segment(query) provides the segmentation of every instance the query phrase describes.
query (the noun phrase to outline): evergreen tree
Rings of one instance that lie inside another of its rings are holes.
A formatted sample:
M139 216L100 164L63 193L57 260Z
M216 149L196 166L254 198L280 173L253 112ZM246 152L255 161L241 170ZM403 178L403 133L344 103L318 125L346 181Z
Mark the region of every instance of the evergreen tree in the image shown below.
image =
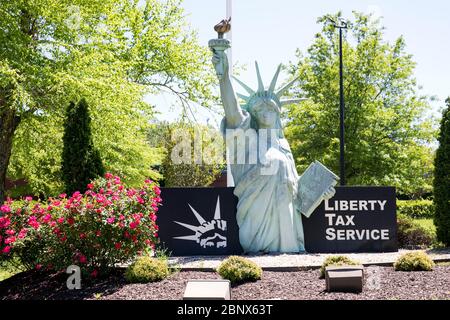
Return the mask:
M88 105L84 98L76 106L72 101L67 110L64 127L62 163L62 174L66 192L70 194L76 191L84 192L88 184L91 180L103 175L105 172L99 152L94 146L91 134L91 122Z
M434 198L436 210L435 213L434 221L437 228L437 239L447 245L450 245L450 97L446 100L447 106L443 113L439 137L439 147L437 151L435 161Z

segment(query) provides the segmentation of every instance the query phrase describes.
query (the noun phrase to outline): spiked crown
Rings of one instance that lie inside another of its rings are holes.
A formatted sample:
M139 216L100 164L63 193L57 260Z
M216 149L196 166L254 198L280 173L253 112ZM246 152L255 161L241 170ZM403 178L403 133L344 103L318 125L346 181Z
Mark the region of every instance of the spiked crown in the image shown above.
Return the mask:
M278 78L281 68L281 64L279 65L271 82L269 87L265 89L261 76L258 64L255 60L255 64L258 82L258 88L256 91L252 89L247 85L235 77L232 77L247 91L248 95L237 93L237 96L242 99L245 103L240 107L250 112L251 112L253 107L261 100L270 100L274 101L278 108L279 113L283 105L291 104L305 100L306 99L298 99L282 100L281 98L290 87L295 83L296 79L284 85L276 91L275 89Z

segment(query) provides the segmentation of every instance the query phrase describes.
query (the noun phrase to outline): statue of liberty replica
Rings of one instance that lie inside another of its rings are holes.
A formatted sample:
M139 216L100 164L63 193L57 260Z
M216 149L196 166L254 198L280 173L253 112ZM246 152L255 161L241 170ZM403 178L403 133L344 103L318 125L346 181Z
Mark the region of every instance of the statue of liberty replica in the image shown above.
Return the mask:
M269 86L264 86L257 63L256 68L258 88L254 90L239 80L235 79L246 91L246 95L238 94L242 101L240 105L231 81L228 60L225 50L230 47L230 42L222 34L230 30L229 20L224 20L214 27L219 34L218 39L209 40L209 45L213 53L212 62L219 80L221 97L225 115L221 125L221 129L226 138L232 175L235 182L234 194L238 197L237 216L240 243L245 253L256 253L260 252L271 253L296 253L305 252L302 214L308 218L324 199L330 199L335 193L334 186L339 178L317 161L310 165L303 175L299 177L288 142L284 137L280 116L282 106L298 101L281 99L294 81L277 89L277 81L281 66L279 66Z

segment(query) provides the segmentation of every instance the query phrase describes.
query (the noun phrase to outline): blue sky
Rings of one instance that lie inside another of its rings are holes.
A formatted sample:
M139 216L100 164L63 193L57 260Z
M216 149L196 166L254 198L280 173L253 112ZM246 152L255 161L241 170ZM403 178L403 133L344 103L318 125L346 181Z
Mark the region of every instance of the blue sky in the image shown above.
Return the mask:
M340 10L345 18L352 18L352 11L370 12L382 17L382 25L386 26L385 39L390 42L403 35L406 41L408 53L412 54L417 65L415 75L419 85L423 86L422 93L436 96L439 100L432 105L435 112L443 105L446 97L450 96L450 44L448 40L450 29L450 0L368 0L343 0L339 1L321 0L310 1L302 0L232 0L232 52L233 62L246 67L239 78L256 87L256 79L254 65L256 59L259 63L264 83L270 82L278 63L287 63L295 59L295 52L297 48L304 51L312 44L315 34L321 30L316 21L318 17L328 13L335 13ZM216 38L213 26L226 16L226 0L184 0L183 6L185 10L187 20L193 29L197 30L200 43L206 45L209 39ZM174 101L168 94L158 98L158 110L167 110L157 118L168 120L173 120L179 111L176 107L169 115L167 109ZM219 118L199 109L199 122ZM287 78L280 76L281 81Z

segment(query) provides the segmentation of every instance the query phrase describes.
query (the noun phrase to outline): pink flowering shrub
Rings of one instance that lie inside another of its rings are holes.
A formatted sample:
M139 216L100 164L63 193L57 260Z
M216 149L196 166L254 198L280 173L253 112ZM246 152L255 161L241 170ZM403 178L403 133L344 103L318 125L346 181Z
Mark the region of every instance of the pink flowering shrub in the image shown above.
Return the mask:
M94 276L117 263L125 262L146 251L153 249L158 240L158 227L156 223L156 214L161 201L159 188L152 180L146 180L141 189L129 189L124 186L119 177L107 173L104 178L97 179L88 185L88 190L83 194L76 191L70 198L63 194L56 199L49 199L47 204L40 203L32 204L30 200L18 207L11 201L6 202L0 209L0 257L6 258L16 254L28 268L51 268L62 270L74 263Z

